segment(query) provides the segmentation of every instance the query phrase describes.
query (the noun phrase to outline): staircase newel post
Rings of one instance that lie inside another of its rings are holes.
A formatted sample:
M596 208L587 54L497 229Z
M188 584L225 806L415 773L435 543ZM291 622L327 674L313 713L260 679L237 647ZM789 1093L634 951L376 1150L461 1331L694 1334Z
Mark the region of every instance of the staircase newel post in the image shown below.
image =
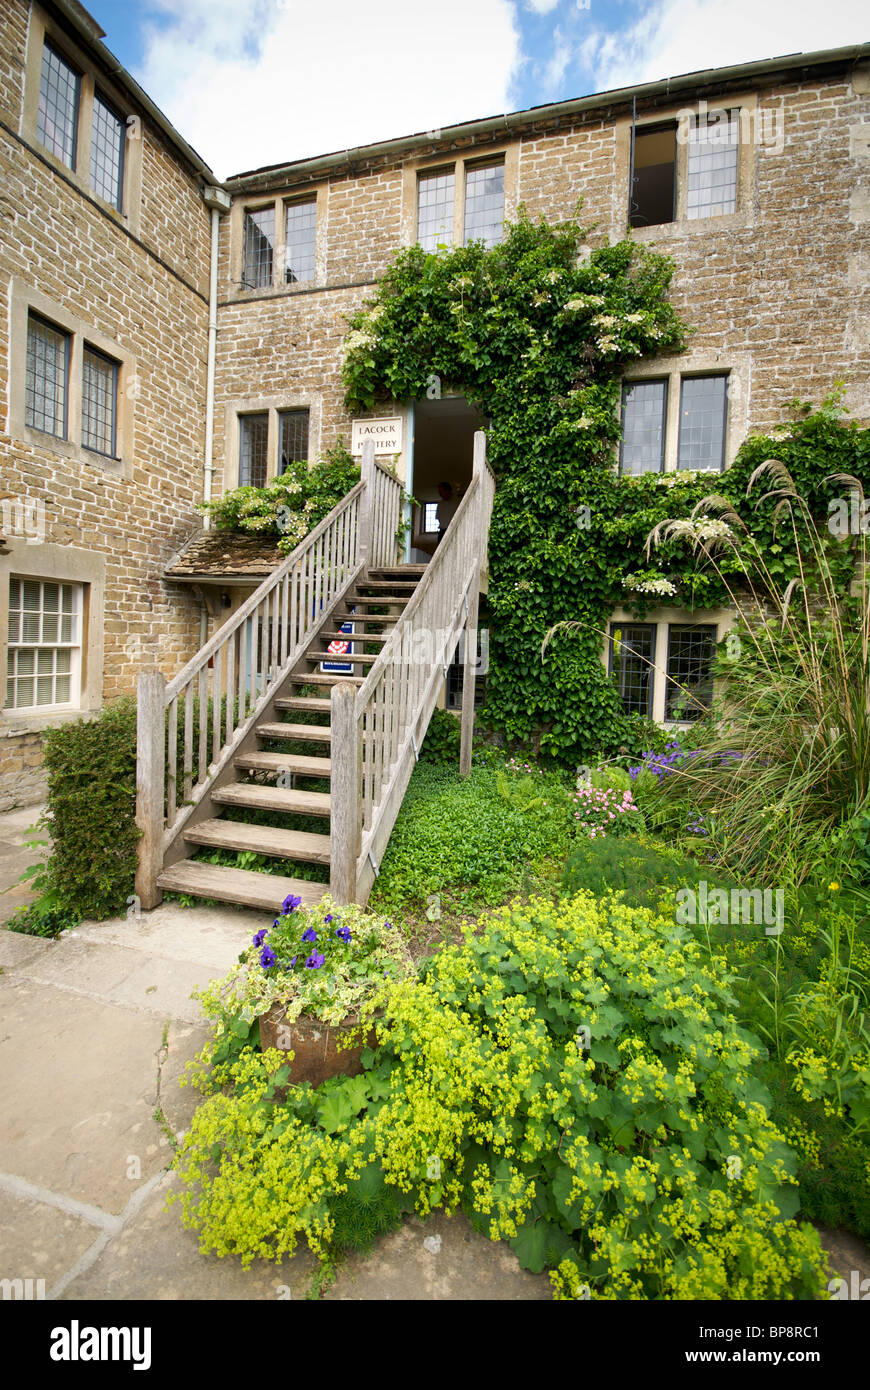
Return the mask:
M358 558L367 569L373 564L373 532L375 481L374 440L365 440L362 449L361 480L364 485L363 491L360 497L358 528L358 543L359 549Z
M361 842L362 816L361 788L362 774L362 749L359 724L356 714L356 687L341 680L331 688L330 864L330 893L337 903L352 904L358 900L357 883L357 864Z
M142 833L138 846L138 864L135 880L135 890L141 909L150 910L162 902L162 893L156 883L162 869L163 851L165 779L165 681L161 671L149 670L139 673L137 694L137 719L136 822Z
M465 776L471 771L475 704L475 671L477 664L477 639L479 604L479 574L476 570L472 593L469 597L469 608L464 629L464 644L463 687L461 716L460 775ZM477 485L477 495L475 501L475 521L473 532L477 556L481 562L486 541L482 534L483 524L483 498L486 440L485 434L478 430L474 435L473 458L473 478Z

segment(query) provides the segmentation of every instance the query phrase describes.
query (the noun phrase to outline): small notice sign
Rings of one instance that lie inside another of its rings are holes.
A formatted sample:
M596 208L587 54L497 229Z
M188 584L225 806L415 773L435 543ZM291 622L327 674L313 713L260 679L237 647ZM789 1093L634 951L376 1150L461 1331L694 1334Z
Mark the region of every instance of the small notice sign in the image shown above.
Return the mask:
M376 455L400 453L402 449L402 416L352 421L352 441L351 452L353 456L361 456L363 443L370 439L374 441Z

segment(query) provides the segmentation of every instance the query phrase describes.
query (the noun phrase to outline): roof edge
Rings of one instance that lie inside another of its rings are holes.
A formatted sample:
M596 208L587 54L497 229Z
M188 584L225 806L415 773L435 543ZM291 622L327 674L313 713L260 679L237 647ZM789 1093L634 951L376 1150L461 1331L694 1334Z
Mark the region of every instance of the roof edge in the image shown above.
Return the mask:
M234 194L286 180L288 176L314 176L380 157L405 153L417 146L449 143L458 139L516 131L535 123L638 100L702 89L742 79L755 79L813 68L847 66L870 58L870 42L832 49L790 54L721 68L704 69L637 85L533 107L519 111L460 123L440 129L438 141L433 142L431 130L291 162L254 169L230 176L224 182L224 187Z

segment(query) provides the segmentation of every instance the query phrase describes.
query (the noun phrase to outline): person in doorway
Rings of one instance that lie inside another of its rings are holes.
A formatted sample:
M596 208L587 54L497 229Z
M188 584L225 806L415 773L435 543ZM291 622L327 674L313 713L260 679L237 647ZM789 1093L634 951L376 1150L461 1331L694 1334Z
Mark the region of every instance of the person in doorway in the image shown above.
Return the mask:
M440 542L459 505L459 497L456 490L450 482L444 480L438 484L439 501L436 512L439 524L439 530L436 542L436 547Z

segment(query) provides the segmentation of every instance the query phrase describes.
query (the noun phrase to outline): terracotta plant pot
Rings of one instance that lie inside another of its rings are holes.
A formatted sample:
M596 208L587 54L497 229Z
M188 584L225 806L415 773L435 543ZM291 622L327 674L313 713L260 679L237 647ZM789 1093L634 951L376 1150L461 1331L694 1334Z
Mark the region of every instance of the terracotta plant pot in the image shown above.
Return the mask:
M335 1075L355 1076L363 1070L361 1057L364 1047L376 1047L376 1035L373 1027L365 1039L355 1046L339 1050L339 1042L357 1027L355 1022L348 1019L337 1025L328 1024L304 1014L292 1023L285 1022L285 1004L275 1004L259 1019L262 1050L276 1048L281 1051L291 1051L295 1054L290 1066L290 1083L297 1084L307 1081L315 1086Z

